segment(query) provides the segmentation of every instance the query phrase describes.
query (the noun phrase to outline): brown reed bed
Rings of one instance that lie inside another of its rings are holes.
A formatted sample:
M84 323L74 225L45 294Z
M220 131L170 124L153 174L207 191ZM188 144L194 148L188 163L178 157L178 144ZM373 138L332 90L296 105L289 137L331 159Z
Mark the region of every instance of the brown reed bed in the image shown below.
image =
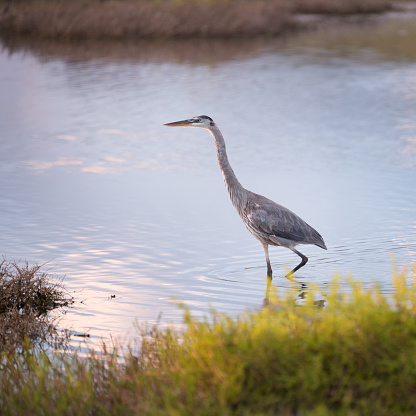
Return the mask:
M42 270L40 265L31 266L27 263L19 264L15 262L10 262L3 258L0 262L0 351L14 351L27 346L36 347L54 342L59 338L56 329L57 316L51 316L49 312L57 308L68 306L72 303L72 298L63 287L61 280L55 280Z
M137 1L110 1L106 2L74 0L70 2L18 2L0 21L0 31L4 34L21 34L60 39L73 39L100 38L123 39L128 38L219 37L269 35L278 35L293 25L288 6L282 1L254 1L202 3L185 3Z
M4 35L27 35L46 38L61 39L110 39L185 38L196 38L274 36L282 34L299 27L300 23L296 21L295 15L301 13L313 13L345 15L355 13L379 13L390 9L393 0L227 0L163 0L159 1L143 0L79 0L63 1L41 0L14 0L11 7L6 7L0 18L0 33Z

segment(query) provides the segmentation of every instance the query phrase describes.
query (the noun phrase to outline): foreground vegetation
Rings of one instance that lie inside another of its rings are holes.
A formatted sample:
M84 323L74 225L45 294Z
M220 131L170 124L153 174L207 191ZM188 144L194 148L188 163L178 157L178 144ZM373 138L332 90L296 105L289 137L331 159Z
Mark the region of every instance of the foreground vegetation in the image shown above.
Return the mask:
M275 415L301 415L305 416L332 415L416 415L416 280L395 271L393 278L395 294L385 295L375 287L365 290L359 282L351 281L342 288L336 281L331 283L328 293L324 294L325 308L316 307L316 293L312 289L302 306L273 292L265 309L244 314L237 319L214 313L202 322L194 319L185 310L185 330L151 328L142 333L141 353L131 350L120 365L116 350L106 352L106 357L92 353L86 358L65 354L57 354L51 359L45 354L26 348L19 352L3 352L0 361L0 407L3 415Z
M67 1L45 0L9 0L4 3L4 10L0 15L0 32L3 36L20 34L57 39L84 39L89 38L120 39L161 38L230 37L275 36L302 26L294 17L300 13L310 13L344 15L359 13L379 13L389 10L396 4L396 0L216 0L90 0L75 0Z

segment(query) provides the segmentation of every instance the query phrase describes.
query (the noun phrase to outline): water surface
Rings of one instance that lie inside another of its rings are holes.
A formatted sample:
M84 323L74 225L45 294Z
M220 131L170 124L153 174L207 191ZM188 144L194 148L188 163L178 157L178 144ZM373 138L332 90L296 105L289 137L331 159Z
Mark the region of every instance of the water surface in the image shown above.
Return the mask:
M294 298L303 296L311 282L325 287L336 271L344 275L352 273L367 285L379 282L384 292L391 292L392 254L401 268L416 262L416 45L411 41L416 23L411 20L389 21L379 25L355 27L335 32L309 33L283 40L127 43L123 44L60 44L4 40L0 55L0 122L2 151L0 155L0 248L7 259L43 263L54 273L65 276L65 285L75 295L76 306L67 313L61 325L92 334L91 346L98 340L134 332L132 322L155 322L162 312L162 321L181 322L182 313L175 303L184 302L196 317L208 312L210 307L233 314L261 307L265 299L266 269L262 246L248 233L230 202L219 172L212 136L202 130L165 128L161 124L204 113L214 118L224 134L231 164L244 187L268 197L296 212L323 235L329 251L311 245L299 248L310 260L297 274L293 283L282 276L300 260L285 248L270 248L275 288L293 291Z

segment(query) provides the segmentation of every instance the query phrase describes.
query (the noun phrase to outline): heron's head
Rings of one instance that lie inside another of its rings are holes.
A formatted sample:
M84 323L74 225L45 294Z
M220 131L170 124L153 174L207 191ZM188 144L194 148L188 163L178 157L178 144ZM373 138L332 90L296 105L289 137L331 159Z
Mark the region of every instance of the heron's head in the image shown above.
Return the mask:
M209 117L205 115L199 115L186 120L185 120L169 123L164 124L164 126L169 126L173 127L178 126L187 127L200 128L211 129L214 125L215 127L215 122Z

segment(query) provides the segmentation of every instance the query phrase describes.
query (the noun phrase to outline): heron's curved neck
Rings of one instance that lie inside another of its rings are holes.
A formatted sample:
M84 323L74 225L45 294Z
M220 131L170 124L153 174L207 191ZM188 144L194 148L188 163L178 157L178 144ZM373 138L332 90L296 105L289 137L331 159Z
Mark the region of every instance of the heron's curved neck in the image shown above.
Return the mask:
M228 160L225 143L224 139L219 129L215 126L209 130L214 138L216 144L217 154L218 159L219 163L227 190L230 196L231 201L237 212L241 213L245 206L247 201L247 195L245 190L240 183L237 178Z

